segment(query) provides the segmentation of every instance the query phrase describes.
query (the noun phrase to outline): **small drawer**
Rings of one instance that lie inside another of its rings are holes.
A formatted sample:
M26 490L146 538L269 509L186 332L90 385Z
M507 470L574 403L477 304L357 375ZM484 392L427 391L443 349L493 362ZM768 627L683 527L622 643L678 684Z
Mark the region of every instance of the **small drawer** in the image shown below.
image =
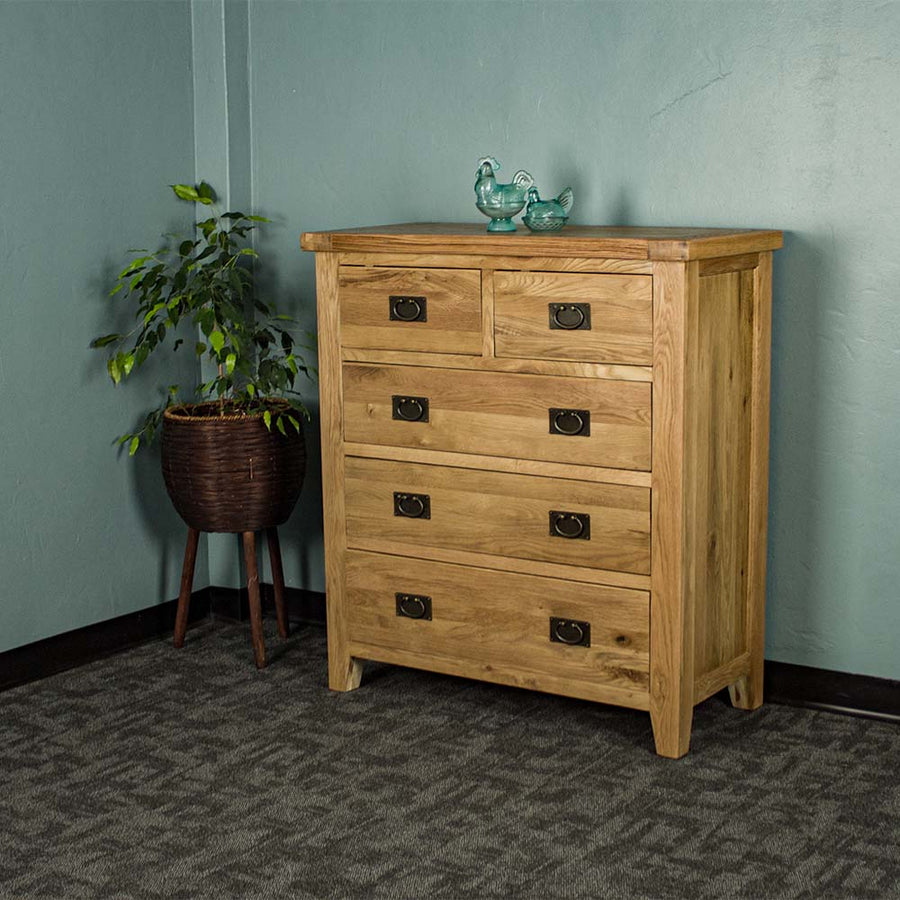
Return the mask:
M598 684L646 693L649 682L649 594L641 591L565 581L352 550L346 556L345 583L350 652L378 659L378 647L409 653L422 665L427 659L454 660L457 674L483 674L472 669L483 666L487 672L507 670L527 672L528 686L542 688L541 680Z
M494 555L642 574L650 573L650 490L646 488L382 460L348 457L345 464L345 503L348 546L375 541L388 552L414 552L410 546L454 549Z
M343 368L344 416L344 439L349 442L411 447L648 471L650 467L651 384L643 382L444 369L428 367L347 363ZM413 416L411 411L427 409L427 415Z
M482 349L481 274L474 270L341 266L339 270L339 287L342 345L353 348L425 351L472 355L479 355Z
M497 271L494 276L495 342L497 357L570 360L615 364L651 365L652 360L652 277L644 275L627 275Z

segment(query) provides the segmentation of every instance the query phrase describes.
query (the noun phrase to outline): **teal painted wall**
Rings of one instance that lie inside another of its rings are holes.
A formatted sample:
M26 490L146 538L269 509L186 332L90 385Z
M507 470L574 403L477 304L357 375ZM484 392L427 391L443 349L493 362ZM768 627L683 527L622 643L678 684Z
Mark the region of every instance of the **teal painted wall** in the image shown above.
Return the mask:
M525 166L549 192L571 183L575 190L574 222L779 227L787 231L785 248L775 258L775 291L768 637L768 658L900 679L900 541L896 510L900 486L900 304L897 300L900 237L897 97L900 93L900 3L836 2L443 2L250 2L250 57L253 191L256 208L279 220L261 245L269 289L310 327L314 321L313 259L297 251L300 231L414 220L477 221L472 190L476 157L495 154L509 172ZM311 477L302 507L284 532L288 582L323 588L317 482Z
M768 657L775 659L899 679L900 541L895 523L900 441L900 306L895 301L900 233L896 211L900 125L893 100L900 92L900 4L857 0L769 2L273 2L0 2L0 194L5 214L0 222L0 408L5 426L0 467L1 650L169 599L175 594L184 529L167 506L154 458L117 462L109 439L133 422L152 397L154 377L113 392L87 343L109 323L105 289L124 248L189 222L162 186L198 174L275 221L260 238L262 285L309 328L315 327L313 261L297 249L300 231L413 220L479 221L471 201L476 158L488 152L500 157L507 172L526 166L549 192L573 184L576 222L780 227L787 231L785 250L776 255L769 578ZM316 422L312 423L308 488L282 539L289 584L323 589ZM197 583L240 583L231 547L226 537L201 555ZM181 378L194 375L187 356ZM306 395L316 412L315 386Z
M92 337L115 328L106 294L127 248L155 243L161 233L191 222L165 185L194 176L189 6L187 2L0 2L0 389L0 651L177 597L184 529L168 505L155 456L118 461L111 439L134 424L155 398L154 375L115 390L105 377L102 355L87 348ZM194 379L194 365L185 357L183 366L161 380ZM207 583L205 558L201 557L197 586Z

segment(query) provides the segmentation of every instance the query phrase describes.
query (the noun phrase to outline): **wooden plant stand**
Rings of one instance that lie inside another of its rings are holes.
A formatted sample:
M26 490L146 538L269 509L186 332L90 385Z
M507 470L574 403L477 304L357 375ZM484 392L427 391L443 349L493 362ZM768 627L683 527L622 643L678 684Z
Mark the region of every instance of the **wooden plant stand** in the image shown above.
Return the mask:
M258 568L256 554L256 533L252 531L241 532L244 558L247 571L247 584L249 600L251 635L256 666L259 670L267 665L263 631ZM184 644L200 530L189 526L182 573L174 633L174 648L181 648ZM288 638L288 626L284 600L284 578L280 546L276 526L265 529L272 573L276 614L279 636L283 639Z

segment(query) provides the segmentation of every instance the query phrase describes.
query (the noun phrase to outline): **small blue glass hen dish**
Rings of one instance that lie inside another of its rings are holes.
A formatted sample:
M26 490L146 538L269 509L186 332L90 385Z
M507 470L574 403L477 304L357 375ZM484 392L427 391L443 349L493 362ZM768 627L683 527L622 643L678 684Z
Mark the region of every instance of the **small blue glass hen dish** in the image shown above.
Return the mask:
M528 202L522 222L533 232L553 232L562 229L568 220L568 213L573 203L573 192L571 187L567 187L554 199L541 201L537 187L531 187L528 191Z

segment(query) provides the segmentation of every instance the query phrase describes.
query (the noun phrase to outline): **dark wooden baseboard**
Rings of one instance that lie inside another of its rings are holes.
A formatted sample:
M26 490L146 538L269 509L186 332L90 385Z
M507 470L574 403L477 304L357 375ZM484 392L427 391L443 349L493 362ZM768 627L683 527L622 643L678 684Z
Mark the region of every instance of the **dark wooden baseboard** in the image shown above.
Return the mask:
M173 632L177 600L165 603L0 653L0 691L65 671ZM785 704L900 723L900 681L839 672L773 661L766 661L764 695L766 702ZM247 589L209 587L192 594L189 621L194 623L211 618L245 622L248 617ZM290 621L325 625L325 598L323 593L286 587L285 596ZM264 612L270 612L273 606L273 587L269 584L260 584Z
M285 599L289 621L325 625L325 597L323 593L304 589L285 587ZM213 587L209 589L211 598L210 612L213 617L240 622L249 620L249 601L247 589ZM274 611L274 590L272 584L260 583L260 593L264 614Z
M11 688L77 667L172 633L174 628L177 599L58 635L0 653L0 691ZM188 623L195 624L211 617L243 621L246 617L246 590L210 587L192 593ZM289 619L293 622L325 624L324 594L300 589L285 588ZM273 607L273 590L271 585L260 584L264 608Z
M900 681L828 670L774 661L765 661L764 696L766 702L778 703L900 723Z

